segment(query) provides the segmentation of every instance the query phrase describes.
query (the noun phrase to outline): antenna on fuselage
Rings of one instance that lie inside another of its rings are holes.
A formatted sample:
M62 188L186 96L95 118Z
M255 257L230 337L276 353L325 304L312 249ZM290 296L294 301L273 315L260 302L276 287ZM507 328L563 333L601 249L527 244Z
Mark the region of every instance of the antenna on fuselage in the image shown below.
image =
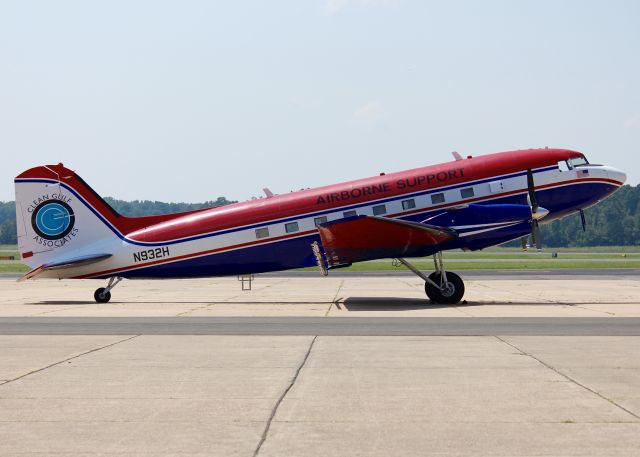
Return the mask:
M456 151L452 151L452 154L456 161L463 160L463 157Z
M264 187L266 188L263 188L263 192L264 192L267 198L270 198L274 196L273 192L268 188Z

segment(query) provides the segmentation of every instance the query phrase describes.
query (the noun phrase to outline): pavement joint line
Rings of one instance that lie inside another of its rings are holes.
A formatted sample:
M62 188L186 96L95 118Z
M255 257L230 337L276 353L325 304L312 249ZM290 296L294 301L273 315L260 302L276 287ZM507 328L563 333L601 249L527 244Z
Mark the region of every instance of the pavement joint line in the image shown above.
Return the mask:
M616 313L607 311L601 310L592 309L584 306L580 306L579 304L575 303L569 303L566 305L570 306L590 311L595 312L603 313L611 316L615 316L615 314Z
M37 316L54 313L71 309L73 309L76 307L66 307L68 308L57 309L46 311L34 314Z
M17 419L15 420L0 420L0 424L25 423L33 424L38 423L52 423L57 424L61 423L84 424L111 424L115 423L128 424L181 424L185 423L190 424L219 424L226 422L223 420L198 419L196 420L156 420L152 421L140 419L132 419L114 420L104 419L78 420L74 419L48 420L43 419L31 420L25 420ZM533 421L525 421L519 422L498 420L489 422L480 420L473 421L463 420L458 421L444 420L387 420L386 423L395 424L473 424L486 425L487 423L494 424L519 424L523 425L534 424L556 424L565 425L588 424L604 425L619 424L629 424L638 425L638 421L632 420L594 421L594 420L574 422L570 422L563 420ZM374 420L368 421L348 420L299 420L294 423L303 424L379 424ZM243 422L253 424L260 421L248 420ZM280 423L293 423L293 421L277 421ZM105 456L101 451L98 456ZM48 452L44 455L48 456L52 454ZM67 453L61 453L61 455L70 455ZM122 455L131 455L123 452ZM30 456L35 454L23 454ZM92 397L88 400L95 400ZM158 455L153 452L153 456Z
M214 302L209 302L211 303L207 303L202 306L198 306L176 314L176 317L183 316L197 310L206 309L210 307L210 306L214 306L217 304Z
M419 284L412 283L405 280L404 279L403 277L398 277L398 280L399 282L408 286L411 288L416 288L421 289L421 285Z
M530 300L539 300L552 305L564 305L565 303L559 301L537 296L532 296L521 292L513 291L511 292L515 295L518 295L526 298ZM484 286L491 290L496 290L486 285Z
M318 336L314 336L304 357L287 387L279 398L271 412L260 440L253 454L253 457L257 457L268 436L269 430L275 416L279 407L288 393L293 387L302 369L305 365L313 348Z
M554 300L543 298L535 297L543 301L547 304L553 306L566 306L573 307L590 311L604 314L612 316L615 316L615 313L600 310L596 310L581 306L577 303L574 303ZM519 293L514 291L515 294L520 295L527 298L533 298L526 294ZM492 289L485 285L482 286Z
M117 341L101 347L95 348L65 359L35 370L29 372L12 379L0 383L0 387L9 383L19 380L28 376L45 370L69 361L83 356L92 353L120 344L141 336L142 335L134 335L121 340Z
M504 339L499 336L495 335L495 338L513 348L522 354L527 356L535 360L542 365L563 377L578 386L590 392L600 398L606 401L630 415L639 420L640 420L640 415L637 414L621 405L612 399L605 396L604 395L571 377L553 366L545 362L541 359L521 349L515 345Z

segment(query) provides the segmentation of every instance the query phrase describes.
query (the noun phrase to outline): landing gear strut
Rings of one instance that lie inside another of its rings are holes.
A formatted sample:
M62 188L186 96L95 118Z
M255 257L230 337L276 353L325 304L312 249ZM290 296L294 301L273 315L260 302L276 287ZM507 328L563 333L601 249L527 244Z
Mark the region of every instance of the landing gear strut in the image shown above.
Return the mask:
M110 301L111 295L110 290L114 288L123 278L121 277L111 277L106 288L98 288L94 293L94 298L97 303L106 303Z
M435 271L428 276L428 277L414 266L401 257L397 259L399 262L425 281L425 292L432 302L442 304L455 304L459 303L463 296L465 291L464 283L460 276L455 273L445 271L441 252L437 252L434 256L434 261Z

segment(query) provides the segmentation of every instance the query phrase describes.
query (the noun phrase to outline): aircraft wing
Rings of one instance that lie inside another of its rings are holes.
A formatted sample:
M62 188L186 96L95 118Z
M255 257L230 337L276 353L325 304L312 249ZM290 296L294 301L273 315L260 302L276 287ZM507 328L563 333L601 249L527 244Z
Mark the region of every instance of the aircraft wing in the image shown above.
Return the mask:
M450 229L426 224L372 216L359 216L318 225L319 232L329 267L333 267L350 264L354 262L384 258L410 257L423 255L435 245L447 242L457 237L456 233Z
M112 256L112 254L108 254L96 254L77 257L65 260L41 265L33 269L17 280L19 282L36 277L38 276L46 271L62 269L76 267L90 264L98 262Z

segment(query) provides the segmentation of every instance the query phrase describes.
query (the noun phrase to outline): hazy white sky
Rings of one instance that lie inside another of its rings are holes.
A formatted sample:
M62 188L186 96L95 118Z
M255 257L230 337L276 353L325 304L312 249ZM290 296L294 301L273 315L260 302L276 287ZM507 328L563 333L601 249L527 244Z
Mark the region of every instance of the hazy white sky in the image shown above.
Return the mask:
M592 162L605 163L624 169L635 186L640 180L640 1L417 1L402 0L224 1L53 1L0 0L0 200L13 200L13 177L28 167L60 161L77 172L102 195L118 198L192 202L218 198L247 199L266 186L279 193L451 160L451 150L473 155L519 148L553 146L582 150Z

